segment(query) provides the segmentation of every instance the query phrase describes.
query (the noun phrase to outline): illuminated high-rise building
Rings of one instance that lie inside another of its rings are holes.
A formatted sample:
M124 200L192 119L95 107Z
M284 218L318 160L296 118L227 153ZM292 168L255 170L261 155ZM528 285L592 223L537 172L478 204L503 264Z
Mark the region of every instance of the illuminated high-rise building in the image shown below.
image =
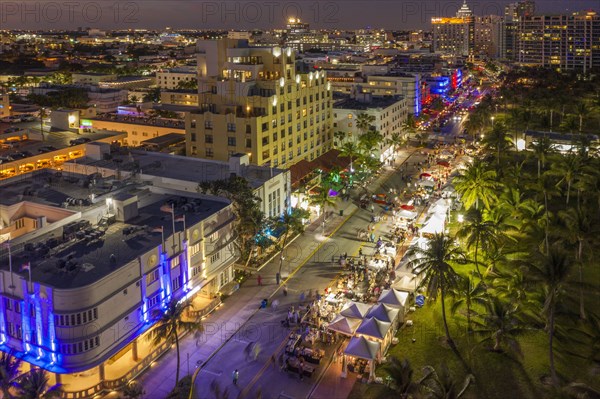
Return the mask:
M455 17L436 17L432 18L433 38L433 47L435 52L457 55L468 56L472 54L474 46L474 19L472 13L465 0Z
M288 167L303 159L310 161L332 148L331 116L332 93L325 71L313 71L309 73L297 73L295 62L295 53L291 48L271 47L250 47L246 41L222 40L198 41L198 82L200 110L189 113L186 117L186 151L188 156L226 161L233 155L239 153L249 154L251 164Z
M594 11L586 11L567 15L542 15L519 18L516 34L516 61L522 65L550 67L558 69L572 69L581 70L585 72L591 69L600 67L600 17Z

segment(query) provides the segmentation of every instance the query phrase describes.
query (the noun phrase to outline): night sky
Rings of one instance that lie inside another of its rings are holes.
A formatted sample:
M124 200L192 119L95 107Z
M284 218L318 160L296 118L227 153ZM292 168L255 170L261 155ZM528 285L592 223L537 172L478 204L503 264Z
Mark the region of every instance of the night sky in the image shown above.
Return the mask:
M91 27L107 29L143 28L162 29L167 26L175 28L206 29L210 28L227 29L279 28L284 26L287 17L299 17L315 28L354 28L379 27L390 29L429 29L431 16L452 16L461 5L463 0L310 0L276 1L267 0L251 1L163 0L110 0L20 1L2 0L0 4L0 29L71 29L81 27ZM600 0L537 0L537 13L560 13L591 9L600 10ZM491 14L502 14L505 5L511 1L472 0L467 2L476 15Z

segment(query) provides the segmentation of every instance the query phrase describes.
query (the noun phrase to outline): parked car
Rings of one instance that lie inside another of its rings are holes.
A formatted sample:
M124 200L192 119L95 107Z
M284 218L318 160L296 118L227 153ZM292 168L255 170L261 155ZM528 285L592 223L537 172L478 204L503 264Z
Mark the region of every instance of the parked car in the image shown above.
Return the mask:
M12 126L4 130L3 133L7 134L14 133L23 129L16 127Z
M20 118L22 122L32 122L36 120L35 116L25 114L27 115L21 115Z
M32 154L31 152L26 150L23 150L19 152L27 157L29 157L33 156L33 152Z
M53 146L47 145L49 146L44 146L39 148L38 151L41 155L41 153L45 153L57 150L57 148Z
M72 146L82 144L87 143L91 141L91 139L85 137L81 137L70 141L70 145Z
M8 116L1 119L0 120L1 122L6 123L16 123L21 122L21 117L17 116Z
M16 152L18 153L13 153L8 155L8 158L12 160L13 161L26 158L26 155L22 153Z
M0 164L7 163L11 162L12 160L8 157L0 157Z

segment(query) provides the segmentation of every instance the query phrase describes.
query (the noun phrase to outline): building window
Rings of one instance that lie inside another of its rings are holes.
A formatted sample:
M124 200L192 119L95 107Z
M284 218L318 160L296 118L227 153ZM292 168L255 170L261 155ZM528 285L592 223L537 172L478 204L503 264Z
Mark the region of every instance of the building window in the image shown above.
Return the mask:
M220 259L220 252L216 252L215 254L211 255L210 260L211 263L214 263Z
M213 127L212 121L205 121L205 129L212 129Z
M215 232L211 234L208 238L209 242L212 243L218 240L219 234L218 230L217 232L216 230Z
M230 132L235 132L236 130L236 124L234 123L227 123L227 131Z
M181 275L176 278L172 280L172 290L175 291L179 289L181 287L182 283L182 277Z
M206 157L210 157L210 158L214 157L214 153L212 148L206 148L205 151L205 155Z
M213 143L213 135L210 134L206 134L205 137L205 143Z
M157 294L153 296L147 300L147 308L150 309L155 306L160 302L160 293L157 293Z
M23 228L25 226L25 222L23 218L19 219L18 219L15 224L15 227L17 230Z
M192 256L196 254L200 251L200 243L193 244L195 245L190 246L190 256Z
M248 138L247 140L246 138L246 148L251 148L252 146L252 140Z
M179 256L177 256L171 259L171 269L173 269L179 266L180 264L180 260Z
M236 146L236 138L234 137L228 137L228 146Z

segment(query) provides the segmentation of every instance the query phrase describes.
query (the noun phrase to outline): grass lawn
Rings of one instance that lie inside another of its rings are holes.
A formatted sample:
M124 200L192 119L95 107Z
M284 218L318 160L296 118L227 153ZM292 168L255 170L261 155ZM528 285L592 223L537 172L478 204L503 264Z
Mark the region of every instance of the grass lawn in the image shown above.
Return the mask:
M458 329L456 325L465 325L462 315L455 316L449 315L449 323L452 335L462 355L473 370L475 381L467 392L466 398L504 399L508 398L529 399L548 398L553 397L539 379L549 373L547 337L544 331L533 331L519 339L524 356L520 362L507 354L493 352L480 345L476 345L479 339ZM398 333L399 343L389 349L388 355L401 359L408 358L414 370L413 380L421 379L422 374L421 369L428 364L436 368L444 362L460 385L467 374L456 356L444 342L444 332L441 316L441 307L439 302L428 305L407 316L414 321L413 327L404 327ZM585 372L589 367L581 360L571 357L563 357L558 354L556 361L559 375L569 381L577 381L586 383L600 389L600 379ZM368 385L357 382L349 398L354 399L375 397L381 389L376 384ZM381 365L376 373L385 378L385 366Z

